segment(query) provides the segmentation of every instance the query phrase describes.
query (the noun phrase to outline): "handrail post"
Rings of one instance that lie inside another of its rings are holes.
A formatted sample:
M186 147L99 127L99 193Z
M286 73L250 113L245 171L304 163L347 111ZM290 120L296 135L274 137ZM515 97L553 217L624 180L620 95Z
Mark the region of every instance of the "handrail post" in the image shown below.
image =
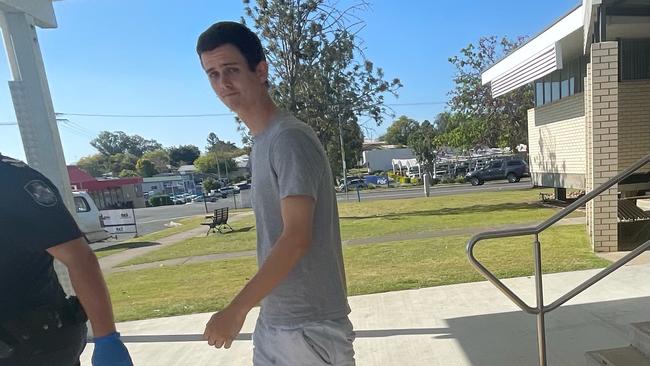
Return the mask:
M534 261L535 281L537 304L537 334L538 346L539 366L547 366L546 353L545 317L543 294L542 272L541 251L541 246L539 240L539 234L535 234L534 237L535 238L533 247L534 253Z

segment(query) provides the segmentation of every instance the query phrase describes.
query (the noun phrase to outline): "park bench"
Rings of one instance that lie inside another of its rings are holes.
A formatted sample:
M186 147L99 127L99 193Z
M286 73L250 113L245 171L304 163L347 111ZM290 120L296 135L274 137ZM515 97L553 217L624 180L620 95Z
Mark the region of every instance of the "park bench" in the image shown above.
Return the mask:
M201 223L201 225L209 226L208 232L206 234L207 237L211 231L217 231L223 234L226 228L230 229L230 231L234 231L232 227L227 223L228 219L228 207L216 209L215 208L214 213L210 218L210 216L206 217L212 219L209 221Z

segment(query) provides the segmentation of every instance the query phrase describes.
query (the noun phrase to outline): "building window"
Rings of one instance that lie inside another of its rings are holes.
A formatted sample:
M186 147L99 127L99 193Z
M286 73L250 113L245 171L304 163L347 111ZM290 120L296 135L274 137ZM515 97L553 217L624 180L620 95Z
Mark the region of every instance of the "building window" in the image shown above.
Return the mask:
M624 39L619 41L619 77L621 81L630 80L639 80L650 79L650 39Z
M535 82L535 94L536 106L540 106L544 104L544 98L543 100L544 94L544 90L543 83L539 82Z
M535 105L538 107L573 95L582 92L583 77L586 73L586 64L582 56L565 63L563 69L555 71L536 81L535 82Z

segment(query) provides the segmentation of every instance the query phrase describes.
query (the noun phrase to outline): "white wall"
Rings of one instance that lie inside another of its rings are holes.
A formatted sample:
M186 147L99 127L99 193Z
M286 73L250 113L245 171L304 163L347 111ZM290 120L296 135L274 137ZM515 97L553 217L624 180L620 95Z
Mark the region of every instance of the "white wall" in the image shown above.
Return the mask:
M410 148L397 148L395 149L378 149L366 151L363 151L363 163L368 167L369 171L380 170L392 170L392 159L411 159L416 158Z

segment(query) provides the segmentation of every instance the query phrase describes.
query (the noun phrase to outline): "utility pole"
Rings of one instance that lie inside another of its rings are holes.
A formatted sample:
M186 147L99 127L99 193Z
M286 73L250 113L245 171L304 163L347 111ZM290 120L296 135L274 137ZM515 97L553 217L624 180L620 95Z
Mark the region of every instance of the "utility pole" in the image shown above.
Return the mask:
M77 217L64 156L43 60L35 28L57 28L52 1L30 1L0 0L0 24L3 39L13 80L8 82L28 165L46 175L58 189L66 206L73 217ZM55 261L54 266L63 289L69 294L74 294L65 266Z
M344 185L344 189L346 196L346 202L349 198L347 180L347 173L346 164L345 151L344 147L342 130L340 114L339 113L338 121L338 125L340 141L341 149L342 168Z

